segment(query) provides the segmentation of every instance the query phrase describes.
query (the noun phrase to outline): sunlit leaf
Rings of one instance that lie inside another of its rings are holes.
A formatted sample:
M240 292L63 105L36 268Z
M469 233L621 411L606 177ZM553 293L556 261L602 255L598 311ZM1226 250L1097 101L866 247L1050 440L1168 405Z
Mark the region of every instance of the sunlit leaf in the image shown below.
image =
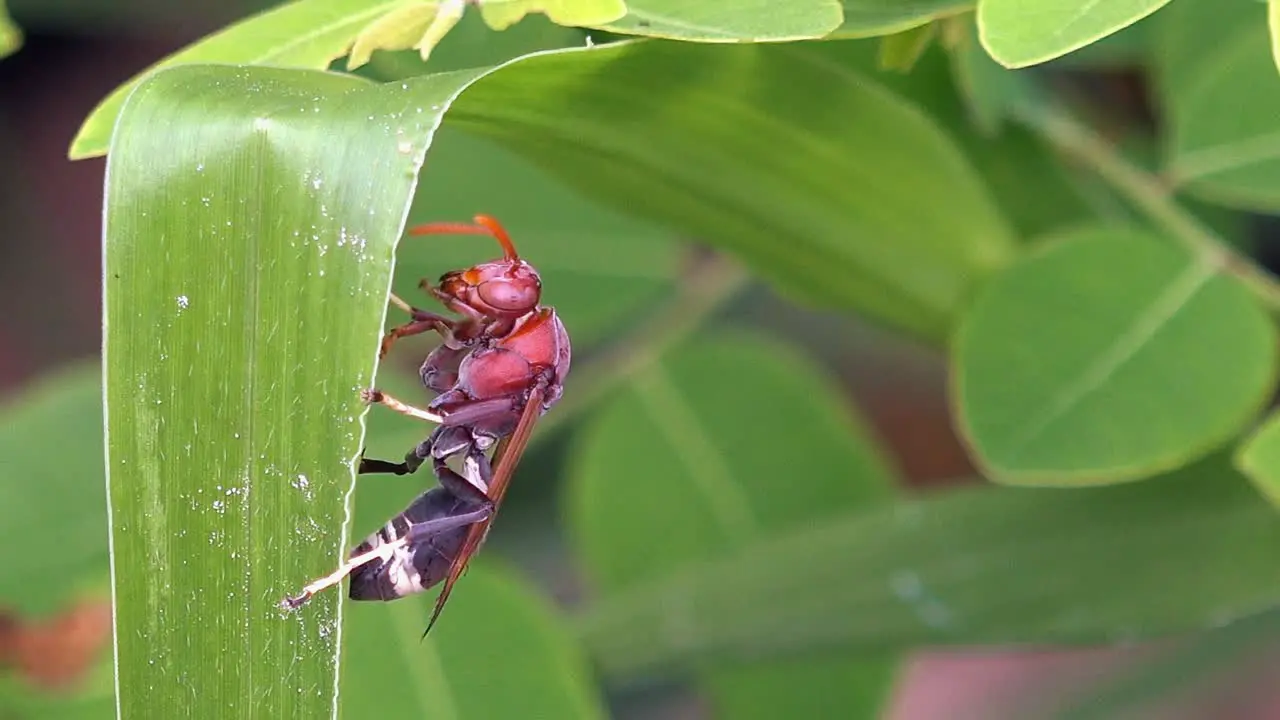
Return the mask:
M353 42L347 64L348 70L353 70L367 63L375 50L390 50L419 49L421 57L425 62L439 40L462 16L462 6L451 7L458 12L452 15L442 11L442 4L438 2L421 2L411 1L394 8L362 29ZM443 28L443 32L437 30L438 36L428 34L429 29Z
M683 0L627 0L626 15L613 21L598 23L583 23L613 32L694 42L788 41L823 37L840 26L842 15L839 0L791 0L781 3L770 0L700 0L694 3Z
M1163 7L1170 0L1125 0L1121 2L1100 2L1096 0L1038 0L1032 12L1023 0L984 0L978 3L977 16L982 42L993 58L1007 67L1023 67L1044 62L1069 53L1129 26Z
M806 362L772 344L750 337L731 336L695 343L657 361L600 411L580 445L571 478L569 517L578 548L601 601L705 560L748 554L757 542L859 507L882 504L892 496L892 479L878 452L837 398L839 393ZM883 699L893 661L836 656L763 661L754 667L706 666L699 675L724 718L770 717L818 698L862 718ZM776 566L760 564L756 572L767 576ZM780 594L775 602L783 605L791 600Z
M953 349L953 398L961 428L980 465L998 482L1038 485L1078 485L1138 479L1185 463L1209 452L1239 432L1267 401L1276 373L1276 329L1243 285L1198 258L1137 230L1085 229L1060 238L993 280L978 298L959 330Z
M620 593L595 606L581 622L583 635L604 672L612 677L674 670L732 658L775 657L822 648L880 649L935 644L988 644L1121 643L1216 627L1273 606L1280 592L1280 520L1220 455L1153 482L1065 491L983 486L805 524L789 533L752 545L750 551L694 564L674 574Z
M294 615L280 611L278 602L345 555L344 502L362 435L358 390L371 382L393 254L437 113L423 110L444 103L475 73L426 78L413 85L378 86L332 73L187 65L158 73L141 85L123 111L107 168L105 351L109 486L112 518L121 711L178 717L190 709L192 693L223 715L326 716L334 703L339 593L327 593Z
M928 117L847 66L856 49L847 42L812 43L802 47L770 45L718 46L660 42L622 43L578 53L547 54L522 60L476 83L461 97L448 118L459 127L501 140L588 195L734 252L790 296L829 307L857 311L928 336L941 337L976 281L1008 262L1014 248L1011 232L964 157Z
M531 13L542 13L557 24L568 26L592 26L610 23L624 16L629 9L623 0L482 0L479 4L479 11L486 24L496 30L505 30Z

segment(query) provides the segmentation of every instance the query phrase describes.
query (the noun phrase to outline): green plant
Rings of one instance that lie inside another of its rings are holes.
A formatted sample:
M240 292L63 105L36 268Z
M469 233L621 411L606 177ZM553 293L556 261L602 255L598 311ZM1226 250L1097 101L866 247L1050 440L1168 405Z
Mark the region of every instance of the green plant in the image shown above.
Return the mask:
M1277 595L1280 422L1263 416L1276 382L1276 281L1254 261L1238 227L1244 213L1280 209L1280 169L1272 151L1280 89L1261 3L1212 0L1128 3L984 1L804 0L779 5L728 0L550 3L562 28L534 15L498 35L453 3L300 0L246 20L164 62L106 99L71 146L73 158L107 154L105 402L117 632L117 700L125 715L314 717L333 712L441 717L603 717L602 687L654 674L683 677L709 695L720 717L766 717L838 705L841 717L874 715L903 651L920 644L1114 642L1207 630L1272 607ZM371 383L415 393L412 363L374 363L389 288L411 297L417 280L489 255L470 241L398 241L408 219L464 219L478 211L501 216L538 267L581 352L561 406L547 417L517 487L566 450L563 518L589 597L574 613L554 609L497 560L507 513L430 638L417 640L431 598L343 608L334 592L289 615L275 605L412 498L416 481L352 480L355 455L396 456L426 432L397 417L362 413L355 391ZM892 464L814 362L762 330L710 328L747 288L763 285L825 318L829 334L849 332L848 315L871 320L947 357L954 422L989 483L924 498L903 498ZM1145 71L1162 121L1156 131L1063 88L1061 71L1118 66ZM503 28L538 2L491 0L484 20ZM719 251L709 260L688 251L693 239ZM1084 116L1124 136L1113 145Z

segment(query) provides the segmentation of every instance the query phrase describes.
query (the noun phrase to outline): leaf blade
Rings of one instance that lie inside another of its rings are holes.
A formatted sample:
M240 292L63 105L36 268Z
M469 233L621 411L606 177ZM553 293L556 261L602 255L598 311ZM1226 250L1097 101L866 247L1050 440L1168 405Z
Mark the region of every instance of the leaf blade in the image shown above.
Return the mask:
M344 75L283 69L185 65L151 75L128 99L108 159L105 308L108 458L121 707L198 712L314 717L333 713L335 699L340 594L327 594L292 616L279 610L278 602L344 553L343 517L363 428L358 389L370 384L395 247L438 113L421 112L423 103L443 105L477 73L452 73L398 86L377 86ZM189 708L191 689L210 701ZM203 619L195 628L184 622L190 614Z
M953 348L952 402L965 439L976 459L998 483L1069 486L1139 479L1186 463L1210 452L1237 432L1261 409L1276 378L1275 329L1244 287L1201 258L1192 257L1141 231L1093 228L1064 235L991 282L978 299L958 331Z
M1046 0L1038 5L1036 14L1028 14L1019 0L984 0L978 4L978 25L982 43L994 59L1009 68L1018 68L1045 62L1086 46L1133 24L1162 8L1170 0L1132 0L1122 3L1091 0Z

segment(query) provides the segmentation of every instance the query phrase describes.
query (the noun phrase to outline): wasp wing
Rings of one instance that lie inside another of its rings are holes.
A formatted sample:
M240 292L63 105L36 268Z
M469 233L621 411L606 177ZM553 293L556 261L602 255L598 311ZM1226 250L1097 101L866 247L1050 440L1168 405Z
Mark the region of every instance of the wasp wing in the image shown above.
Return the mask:
M495 450L495 470L487 493L493 505L493 510L488 518L471 526L461 549L454 559L442 589L438 596L424 636L429 633L442 611L456 582L460 577L469 561L483 542L503 500L509 482L527 446L537 420L541 414L545 390L540 384L531 391L519 420L512 434L500 441Z

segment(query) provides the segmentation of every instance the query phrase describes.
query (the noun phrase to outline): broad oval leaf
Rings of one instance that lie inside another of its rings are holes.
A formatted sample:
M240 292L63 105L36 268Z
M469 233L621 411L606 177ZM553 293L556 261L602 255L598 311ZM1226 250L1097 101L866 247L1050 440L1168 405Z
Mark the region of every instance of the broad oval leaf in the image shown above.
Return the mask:
M395 248L438 111L475 73L454 73L386 87L323 72L189 65L158 72L140 84L122 111L107 166L105 321L106 403L119 691L123 714L189 715L193 693L208 714L314 718L330 714L334 705L340 594L327 593L293 615L279 610L278 602L345 556L344 508L363 434L358 390L371 382Z
M350 606L344 630L344 677L341 691L343 716L354 718L371 716L431 718L554 718L568 720L598 720L607 716L586 657L563 618L541 597L509 572L497 569L491 561L474 562L450 598L447 614L426 639L421 637L435 600L431 593L391 604L361 603Z
M1259 3L1220 3L1209 0L1180 0L1161 15L1159 51L1160 98L1170 118L1164 172L1173 183L1200 197L1238 208L1267 211L1280 209L1280 145L1275 141L1280 128L1280 78L1272 59L1269 34L1262 7ZM1223 107L1234 109L1224 114Z
M970 645L1134 642L1220 626L1274 606L1280 595L1280 521L1220 455L1153 482L1063 491L981 486L810 523L752 546L751 552L697 563L675 574L604 599L582 619L581 632L603 672L613 678L732 658L776 657L811 648L878 650L944 644Z
M749 554L759 541L858 507L881 504L893 494L888 467L838 398L840 392L816 372L810 364L778 346L754 337L729 335L687 345L652 363L600 410L577 447L568 494L568 518L588 576L607 602L609 597L712 558ZM725 717L774 717L817 696L843 708L876 706L884 694L892 662L840 655L761 663L747 668L705 666L700 677ZM777 566L760 564L757 573L769 575ZM791 602L781 594L774 602Z
M861 49L848 42L783 45L715 46L651 41L528 57L480 80L459 97L448 122L508 144L590 196L668 225L735 253L791 296L826 306L856 311L927 336L941 338L976 282L1008 261L1015 245L1009 229L966 159L927 116L847 66Z
M1023 0L982 0L977 7L978 24L983 45L998 62L1010 68L1024 67L1048 61L1088 45L1131 25L1163 7L1170 0L1128 0L1124 2L1100 2L1096 0L1037 0L1033 12Z
M959 328L953 347L953 401L962 431L979 464L998 482L1035 485L1080 485L1137 479L1181 465L1212 450L1240 430L1263 406L1274 382L1276 367L1276 333L1268 318L1241 284L1199 259L1138 230L1096 228L1064 235L993 280L980 296Z
M4 457L5 479L0 484L0 542L13 549L0 570L0 605L24 615L43 614L58 608L87 581L108 576L106 504L102 459L101 368L74 368L51 374L0 409L0 457ZM33 554L16 551L48 533L50 528L58 528L58 552Z
M842 20L841 3L837 0L790 0L783 4L770 0L700 0L694 3L683 0L628 0L625 16L608 22L583 24L618 33L694 42L780 42L824 37L839 27Z

